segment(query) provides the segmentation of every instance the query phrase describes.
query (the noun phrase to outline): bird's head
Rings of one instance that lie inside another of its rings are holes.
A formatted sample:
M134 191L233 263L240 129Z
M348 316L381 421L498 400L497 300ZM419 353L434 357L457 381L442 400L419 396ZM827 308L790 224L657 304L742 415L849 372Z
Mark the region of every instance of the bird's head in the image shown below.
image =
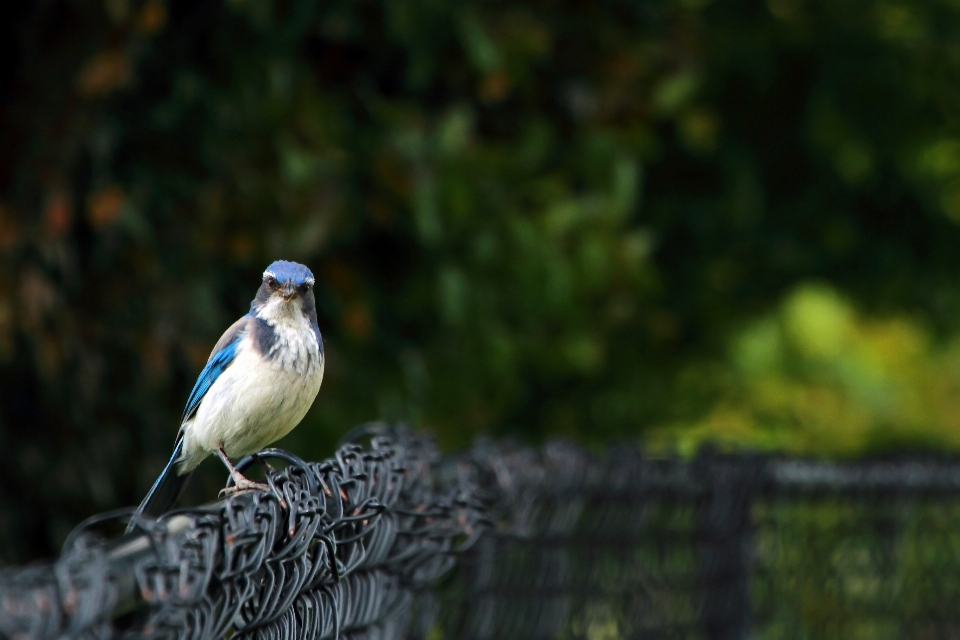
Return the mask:
M304 265L294 262L279 260L269 265L263 274L263 281L252 306L257 314L269 319L291 314L296 311L315 314L315 304L313 290L315 280L311 271Z

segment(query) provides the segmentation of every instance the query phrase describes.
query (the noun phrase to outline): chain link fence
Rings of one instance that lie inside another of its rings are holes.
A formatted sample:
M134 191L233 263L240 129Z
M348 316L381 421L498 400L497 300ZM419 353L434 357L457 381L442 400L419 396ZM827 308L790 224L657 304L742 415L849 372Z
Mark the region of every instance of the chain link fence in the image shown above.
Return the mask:
M0 634L9 638L444 638L495 639L577 638L607 640L624 638L743 639L944 639L960 637L960 461L936 458L875 460L840 463L704 452L692 461L654 458L632 447L612 447L600 456L570 444L554 443L536 450L504 442L481 442L465 454L441 457L428 438L406 430L374 425L355 431L333 459L309 464L283 451L265 451L261 459L283 469L267 471L273 493L246 492L200 509L187 509L138 523L134 533L112 539L102 533L120 514L104 514L77 528L57 562L0 572Z

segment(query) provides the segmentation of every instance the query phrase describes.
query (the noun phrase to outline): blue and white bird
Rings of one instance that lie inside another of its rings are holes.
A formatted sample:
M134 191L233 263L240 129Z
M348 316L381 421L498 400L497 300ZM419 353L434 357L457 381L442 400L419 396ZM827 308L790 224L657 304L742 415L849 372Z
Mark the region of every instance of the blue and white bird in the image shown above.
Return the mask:
M244 477L232 464L231 459L255 453L288 433L302 420L317 395L324 372L324 348L318 324L313 287L316 279L308 268L295 262L275 261L264 271L262 283L248 313L228 328L215 346L195 384L185 407L172 457L138 508L137 513L156 516L168 511L178 499L191 472L210 454L216 453L228 468L238 490L269 488Z

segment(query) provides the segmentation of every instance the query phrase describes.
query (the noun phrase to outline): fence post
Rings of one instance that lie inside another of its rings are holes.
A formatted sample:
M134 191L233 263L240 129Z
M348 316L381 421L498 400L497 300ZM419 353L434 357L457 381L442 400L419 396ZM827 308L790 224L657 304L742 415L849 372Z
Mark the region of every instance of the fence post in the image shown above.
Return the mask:
M765 464L759 456L724 456L708 449L701 452L693 466L703 491L698 514L698 543L702 553L700 576L703 593L701 621L706 640L748 640L751 628L750 581L753 549L752 506L761 486Z

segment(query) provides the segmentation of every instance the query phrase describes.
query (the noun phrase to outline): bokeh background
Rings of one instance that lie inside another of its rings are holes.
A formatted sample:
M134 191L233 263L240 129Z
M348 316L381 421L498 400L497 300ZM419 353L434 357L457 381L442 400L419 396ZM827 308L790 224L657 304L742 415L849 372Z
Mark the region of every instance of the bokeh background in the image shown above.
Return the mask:
M556 434L589 443L642 440L650 448L691 453L707 440L723 447L832 456L960 448L960 6L956 0L532 0L522 3L485 0L25 0L0 7L0 556L11 563L54 554L71 527L90 514L138 502L167 459L185 398L218 336L248 305L267 263L280 258L304 262L314 270L329 366L318 400L303 424L280 445L312 460L328 456L347 427L371 419L403 420L433 431L446 449L468 446L478 434L512 434L534 441ZM193 487L193 500L211 499L224 475L213 460Z

